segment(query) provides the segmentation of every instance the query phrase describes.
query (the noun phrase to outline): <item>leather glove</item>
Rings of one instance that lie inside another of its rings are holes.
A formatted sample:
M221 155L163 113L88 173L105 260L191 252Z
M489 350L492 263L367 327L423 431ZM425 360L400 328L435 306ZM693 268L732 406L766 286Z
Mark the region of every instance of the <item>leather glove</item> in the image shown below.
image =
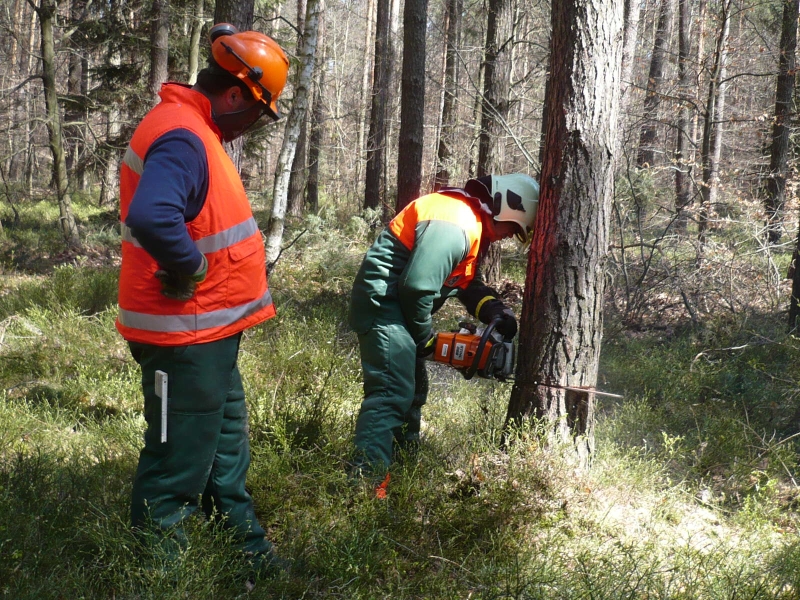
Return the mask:
M435 351L436 345L436 336L432 331L424 340L417 344L417 357L424 358L430 355Z
M188 275L172 270L160 269L156 271L155 276L162 284L161 294L168 298L181 301L187 301L193 297L198 284L204 280L207 274L208 264L206 257L203 254L201 267L193 275Z

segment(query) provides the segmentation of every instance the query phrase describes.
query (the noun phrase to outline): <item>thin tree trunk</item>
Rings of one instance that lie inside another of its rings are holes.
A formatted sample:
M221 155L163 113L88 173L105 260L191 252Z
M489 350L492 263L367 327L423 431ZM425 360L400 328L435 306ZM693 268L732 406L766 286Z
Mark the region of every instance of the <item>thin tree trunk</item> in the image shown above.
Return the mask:
M369 131L367 142L367 160L365 186L364 208L378 209L385 200L386 189L385 172L388 99L392 84L393 56L391 52L392 47L389 41L391 12L391 0L377 0L377 11L375 35L375 55Z
M508 116L508 99L511 65L510 55L512 27L509 0L488 0L486 37L484 46L483 91L481 110L481 125L476 176L481 177L502 171L499 141L502 124ZM482 260L482 271L487 282L496 284L499 280L501 269L501 250L499 244L492 244Z
M681 233L685 232L687 223L686 209L691 201L689 179L691 172L691 163L688 159L691 153L692 140L690 138L691 114L694 97L692 80L690 74L691 45L690 40L691 10L691 0L679 0L679 16L678 25L679 36L678 85L679 106L678 111L678 118L676 126L675 177L675 195L676 229Z
M196 82L199 68L200 38L204 22L204 0L195 0L191 28L189 49L188 66L189 74L188 83L193 86Z
M324 90L326 70L324 66L325 58L323 45L323 52L318 63L324 67L318 70L318 78L317 87L314 98L309 138L309 175L306 190L306 206L309 213L316 214L319 207L319 164L321 153L322 136L324 127Z
M661 0L661 7L650 65L643 111L644 124L641 128L637 161L639 167L652 167L655 163L655 149L658 133L658 110L661 100L661 90L664 66L666 55L669 49L674 11L674 0Z
M776 98L769 174L766 184L765 206L767 214L767 239L770 244L777 244L782 236L786 181L788 173L788 159L793 109L792 105L795 80L797 33L797 24L800 11L800 0L784 0L781 37L780 42L779 70L776 87Z
M420 195L422 176L422 166L424 135L426 39L428 0L405 0L403 23L403 59L400 128L398 143L399 153L397 176L397 198L395 209L397 213Z
M153 0L151 9L150 22L150 72L148 82L148 87L153 104L158 103L158 94L162 85L168 78L169 21L169 0Z
M66 154L62 137L62 130L56 83L55 50L53 23L57 5L51 0L42 0L40 7L29 1L39 17L41 32L41 44L44 92L47 116L47 126L53 162L52 169L60 215L59 219L61 231L68 247L79 247L80 241L77 226L71 207L71 200L68 190L68 183L66 163Z
M320 15L323 9L323 0L308 0L307 9L303 33L303 48L300 58L301 66L296 78L292 108L287 119L284 137L276 168L273 190L273 203L271 216L268 226L266 245L267 259L270 264L274 263L278 258L282 241L288 196L289 179L302 123L305 119L308 106L308 97L314 71Z
M307 127L310 111L306 110L306 118L302 121L290 175L288 193L288 214L294 217L302 216L304 208L306 177L307 179ZM306 0L297 0L297 15L306 15ZM302 36L298 36L297 43L297 54L302 53ZM304 17L302 19L298 16L298 27L302 32Z
M534 415L544 420L556 442L573 441L584 465L593 451L594 397L589 391L596 383L602 336L602 309L604 294L604 264L609 242L610 207L614 188L614 167L617 144L623 14L621 3L598 0L576 0L553 4L550 63L551 83L546 101L549 106L545 159L542 166L540 203L530 253L523 306L516 377L509 404L506 423L519 425ZM578 392L550 386L567 386L587 389Z
M373 53L375 46L373 38L375 31L375 12L376 4L375 0L367 0L366 13L366 26L362 70L362 78L360 94L359 117L358 122L357 157L355 177L356 181L361 181L366 161L366 141L368 106L372 103L368 102L368 95L372 87L373 61Z
M455 137L456 119L457 115L455 104L458 87L458 56L460 45L461 13L463 9L462 0L447 0L447 17L446 40L444 74L443 97L441 116L441 124L437 154L437 169L434 181L434 189L438 189L448 186L450 182L452 154L456 141Z
M698 219L698 238L701 244L705 242L709 216L709 210L716 202L719 165L723 135L723 123L725 107L726 82L727 44L730 27L730 11L733 0L725 0L722 5L720 30L716 42L712 72L709 85L702 144L702 161L703 169L701 190L701 203Z

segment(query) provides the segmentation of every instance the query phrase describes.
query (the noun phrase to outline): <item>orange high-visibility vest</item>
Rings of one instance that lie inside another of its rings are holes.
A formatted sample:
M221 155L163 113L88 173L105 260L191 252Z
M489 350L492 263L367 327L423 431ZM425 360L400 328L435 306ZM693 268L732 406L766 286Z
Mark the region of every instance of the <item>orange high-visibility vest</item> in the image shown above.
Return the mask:
M456 224L464 230L470 242L470 248L468 254L449 275L445 282L448 287L466 288L475 275L483 226L480 216L467 200L439 193L434 193L418 198L405 207L389 224L389 229L409 251L413 248L416 236L415 231L418 223L433 220L446 221Z
M119 286L119 311L116 327L126 340L154 345L171 346L205 343L225 338L273 317L275 310L267 284L264 245L238 173L221 144L219 131L212 121L210 102L204 95L180 84L165 84L160 92L161 102L147 114L136 130L124 157L120 175L120 199L122 227L122 261ZM189 234L208 261L207 277L198 286L195 296L187 301L168 299L161 294L161 282L154 277L159 265L141 246L124 224L144 166L144 159L151 144L164 133L180 128L189 130L200 138L204 146L208 163L209 183L205 203L198 216L186 225Z

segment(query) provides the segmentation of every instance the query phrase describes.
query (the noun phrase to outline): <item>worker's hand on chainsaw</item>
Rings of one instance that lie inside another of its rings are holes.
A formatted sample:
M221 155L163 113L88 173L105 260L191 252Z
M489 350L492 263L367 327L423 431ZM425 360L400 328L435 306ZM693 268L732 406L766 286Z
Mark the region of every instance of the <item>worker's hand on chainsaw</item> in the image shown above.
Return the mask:
M207 259L203 256L200 268L193 275L188 275L171 270L161 269L155 272L155 276L161 283L161 294L168 298L181 301L187 301L192 298L195 293L198 284L204 280L206 276L208 267Z
M490 320L495 321L495 330L502 335L507 342L514 338L518 330L518 326L516 318L510 308L508 308L500 304L490 316Z
M428 356L434 352L436 347L436 336L432 331L424 340L417 345L417 357L423 358Z

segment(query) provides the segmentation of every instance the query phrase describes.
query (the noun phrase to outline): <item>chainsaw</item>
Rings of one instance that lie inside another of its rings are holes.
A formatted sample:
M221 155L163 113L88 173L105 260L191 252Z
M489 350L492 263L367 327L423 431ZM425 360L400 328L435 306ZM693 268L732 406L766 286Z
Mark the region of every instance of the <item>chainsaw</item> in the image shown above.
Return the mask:
M515 359L515 348L512 342L504 340L503 336L495 330L496 320L480 330L474 323L463 322L459 324L459 330L439 333L435 337L435 350L428 358L436 362L448 365L460 371L467 380L476 375L482 378L507 381L513 378Z

